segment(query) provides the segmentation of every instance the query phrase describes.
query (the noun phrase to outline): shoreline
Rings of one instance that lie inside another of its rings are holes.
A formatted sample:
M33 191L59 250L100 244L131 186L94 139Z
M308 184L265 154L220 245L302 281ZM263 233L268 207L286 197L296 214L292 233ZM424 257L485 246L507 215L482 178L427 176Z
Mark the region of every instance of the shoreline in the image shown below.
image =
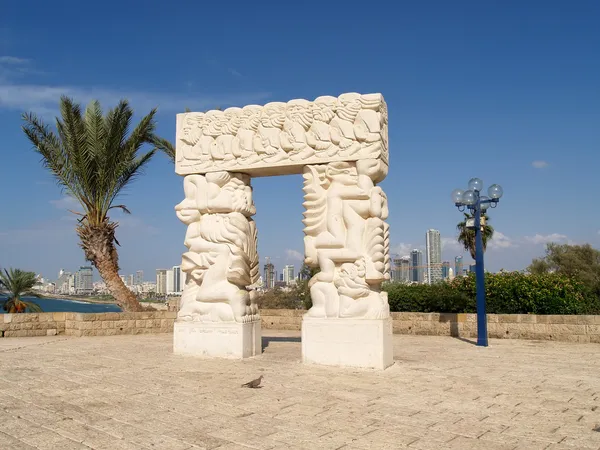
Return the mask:
M52 300L53 299L61 300L74 301L93 304L115 304L116 306L116 301L112 298L102 299L92 298L85 296L80 297L78 296L71 296L63 294L55 294L49 295L43 294L39 294L39 298Z
M73 296L69 296L64 294L58 294L50 296L40 294L39 298L43 299L52 300L62 300L78 302L92 304L104 304L117 305L116 301L112 298L104 300L95 298ZM140 300L140 304L145 307L152 306L156 310L167 310L168 308L167 303L157 302L149 302Z

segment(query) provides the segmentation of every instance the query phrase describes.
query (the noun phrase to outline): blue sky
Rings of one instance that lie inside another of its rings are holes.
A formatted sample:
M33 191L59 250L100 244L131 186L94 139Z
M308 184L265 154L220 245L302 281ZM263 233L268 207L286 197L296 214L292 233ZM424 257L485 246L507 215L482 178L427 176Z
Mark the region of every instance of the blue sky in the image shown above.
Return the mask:
M455 243L455 226L461 217L449 200L451 191L478 175L486 185L499 182L505 189L504 199L490 215L497 234L486 255L487 269L523 269L551 241L600 244L597 172L600 164L600 3L592 0L483 2L474 0L403 2L304 1L300 2L173 2L146 1L143 8L132 2L106 0L85 11L80 1L45 2L39 1L3 3L0 19L0 163L1 173L0 265L33 270L53 278L61 267L74 270L85 261L76 239L70 205L42 167L20 129L22 111L34 111L52 119L62 92L84 103L96 97L108 108L126 96L141 115L158 106L158 133L174 141L175 115L186 107L196 110L340 94L346 92L382 92L389 106L390 172L382 185L389 196L392 252L404 255L413 247L424 247L426 229L440 229L444 242L444 260L463 253ZM182 180L167 159L159 154L142 177L122 197L134 214L119 218L120 261L124 275L141 268L151 280L155 269L179 264L185 230L172 209L183 197ZM298 265L303 252L301 176L254 179L261 262L270 255L279 270L287 263Z

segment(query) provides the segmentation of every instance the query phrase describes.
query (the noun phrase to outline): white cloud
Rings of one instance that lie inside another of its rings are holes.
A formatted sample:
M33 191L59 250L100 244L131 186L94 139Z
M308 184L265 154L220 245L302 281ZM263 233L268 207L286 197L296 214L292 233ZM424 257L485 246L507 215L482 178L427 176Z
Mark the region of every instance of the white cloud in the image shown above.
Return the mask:
M20 65L27 64L31 61L30 60L23 58L16 57L12 56L0 56L0 64L13 65Z
M546 235L537 234L533 236L525 236L525 240L535 245L546 244L551 242L564 241L568 239L566 235L561 234L557 233L554 233Z
M238 77L243 77L243 76L240 72L235 69L231 68L228 69L228 70L231 75Z
M536 160L532 162L532 166L537 169L541 169L545 168L549 166L549 164L547 161L541 160Z
M287 257L291 259L302 261L304 260L304 255L301 253L295 250L291 249L286 249L285 252Z
M491 249L500 249L518 247L514 240L500 232L496 230L493 235L493 238L488 242L487 247Z
M215 107L242 106L246 104L260 102L271 96L269 92L252 92L236 94L212 94L200 97L196 95L196 100L190 100L190 94L185 92L172 92L166 93L148 92L125 88L116 89L99 86L86 86L52 85L20 82L19 78L24 74L33 75L42 73L31 68L32 62L24 58L12 56L0 56L0 109L4 109L32 111L40 115L54 117L58 111L58 104L61 94L71 97L77 102L86 104L93 100L99 100L105 109L113 107L123 98L128 99L134 108L144 113L155 107L159 107L159 112L181 112L187 107L193 110L201 111ZM234 69L230 69L230 73L236 76L242 75Z
M55 86L32 84L21 84L9 82L0 82L0 108L33 111L41 115L55 115L58 110L58 104L61 94L71 97L77 102L86 104L95 99L99 100L104 108L114 107L121 99L128 98L133 108L145 113L157 106L161 112L181 112L187 107L193 110L204 110L217 106L240 105L259 102L269 97L271 93L263 92L230 95L228 94L208 96L195 101L190 101L189 95L169 94L163 94L148 92L121 90L116 90L99 87Z
M111 220L113 220L119 224L117 230L121 229L120 230L129 232L132 231L137 235L141 234L150 235L156 235L160 233L160 230L157 228L144 222L141 218L129 215L121 214L114 214L118 217L111 217ZM118 237L118 230L117 232Z
M459 250L463 248L461 244L459 243L455 237L442 237L441 240L442 250Z
M51 200L50 203L54 206L59 209L66 210L72 210L80 207L79 202L74 198L70 196L65 196L60 199L56 200Z
M397 255L401 257L409 255L411 250L415 248L412 244L402 242L390 248L390 254L393 255Z

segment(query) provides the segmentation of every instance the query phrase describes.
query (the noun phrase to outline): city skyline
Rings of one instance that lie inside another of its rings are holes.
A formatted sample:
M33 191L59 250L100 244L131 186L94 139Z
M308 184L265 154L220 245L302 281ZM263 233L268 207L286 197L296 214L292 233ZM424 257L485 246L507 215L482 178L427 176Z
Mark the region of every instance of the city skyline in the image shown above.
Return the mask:
M487 185L500 183L505 189L502 207L488 212L496 233L486 252L486 266L490 271L524 269L534 257L542 256L546 242L600 244L600 210L586 209L586 220L573 220L565 211L582 208L594 202L596 168L600 164L598 119L600 60L589 57L597 52L599 4L587 2L568 5L552 0L542 5L519 2L474 4L389 2L378 5L377 32L364 33L358 38L349 23L356 23L357 11L331 3L308 3L282 22L276 19L275 8L260 8L242 3L235 5L247 20L236 25L225 40L212 39L230 25L228 4L211 4L211 19L200 30L193 21L207 13L200 3L181 9L146 8L142 22L137 7L121 4L118 17L100 11L94 20L113 23L113 37L125 45L119 53L102 41L86 42L72 39L73 33L86 33L88 25L75 20L70 31L46 25L60 18L58 11L44 4L39 15L26 14L27 4L12 4L0 37L0 146L5 186L17 186L4 206L0 232L0 266L53 274L61 267L86 266L75 230L79 205L58 189L21 130L21 113L33 110L51 125L62 93L84 104L97 97L105 110L128 98L138 117L157 107L157 134L174 142L176 114L188 108L197 111L353 92L384 94L389 112L390 173L381 185L388 198L392 254L406 255L416 248L425 252L424 229L439 229L443 262L463 253L466 267L471 260L456 241L456 225L462 218L450 201L450 193L475 175ZM124 274L151 273L163 263L176 264L184 251L185 228L172 210L183 198L183 179L175 174L172 162L159 153L118 202L127 205L131 216L115 210L120 268ZM252 179L260 255L268 255L279 269L288 264L300 266L303 252L301 175ZM160 64L150 73L143 69L148 57L131 37L152 40L152 58L157 61L185 61L185 70L173 72L171 64ZM306 33L306 26L314 21L314 11L336 19L318 33ZM158 21L165 31L157 39L146 24ZM240 41L254 50L239 53ZM197 42L211 42L197 53ZM69 47L69 55L55 50ZM522 201L525 195L537 201Z

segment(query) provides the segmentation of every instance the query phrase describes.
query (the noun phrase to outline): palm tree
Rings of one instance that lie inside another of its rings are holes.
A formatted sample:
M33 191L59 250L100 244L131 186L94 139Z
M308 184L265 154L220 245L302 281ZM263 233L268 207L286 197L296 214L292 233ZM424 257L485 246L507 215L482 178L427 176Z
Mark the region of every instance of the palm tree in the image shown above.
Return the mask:
M457 225L458 235L457 239L467 252L468 250L475 261L475 228L467 228L467 220L474 218L474 215L469 213L464 213L464 220ZM485 224L482 228L483 251L486 252L487 242L493 238L494 230L492 226L488 224L489 220L487 214L483 213L481 214L482 222L485 218Z
M8 299L3 302L3 309L9 313L24 313L27 309L31 312L43 312L40 306L35 302L23 300L21 296L39 296L31 291L37 282L36 275L34 272L29 272L18 269L11 269L9 270L4 269L4 273L0 271L0 286L8 295Z
M115 244L120 245L115 236L118 224L110 219L109 212L116 207L129 214L125 205L115 203L120 193L139 175L155 153L156 148L141 154L140 149L145 144L152 144L158 139L154 134L156 108L142 119L129 134L133 111L126 100L121 100L116 108L110 110L104 116L99 101L92 101L83 113L80 106L67 97L61 97L60 108L62 119L56 118L56 133L52 131L37 117L31 113L23 115L24 125L23 130L42 159L43 165L51 171L60 186L81 205L83 212L73 212L79 216L76 230L86 258L96 267L119 306L127 311L141 311L142 307L135 296L125 285L119 275L118 255Z

